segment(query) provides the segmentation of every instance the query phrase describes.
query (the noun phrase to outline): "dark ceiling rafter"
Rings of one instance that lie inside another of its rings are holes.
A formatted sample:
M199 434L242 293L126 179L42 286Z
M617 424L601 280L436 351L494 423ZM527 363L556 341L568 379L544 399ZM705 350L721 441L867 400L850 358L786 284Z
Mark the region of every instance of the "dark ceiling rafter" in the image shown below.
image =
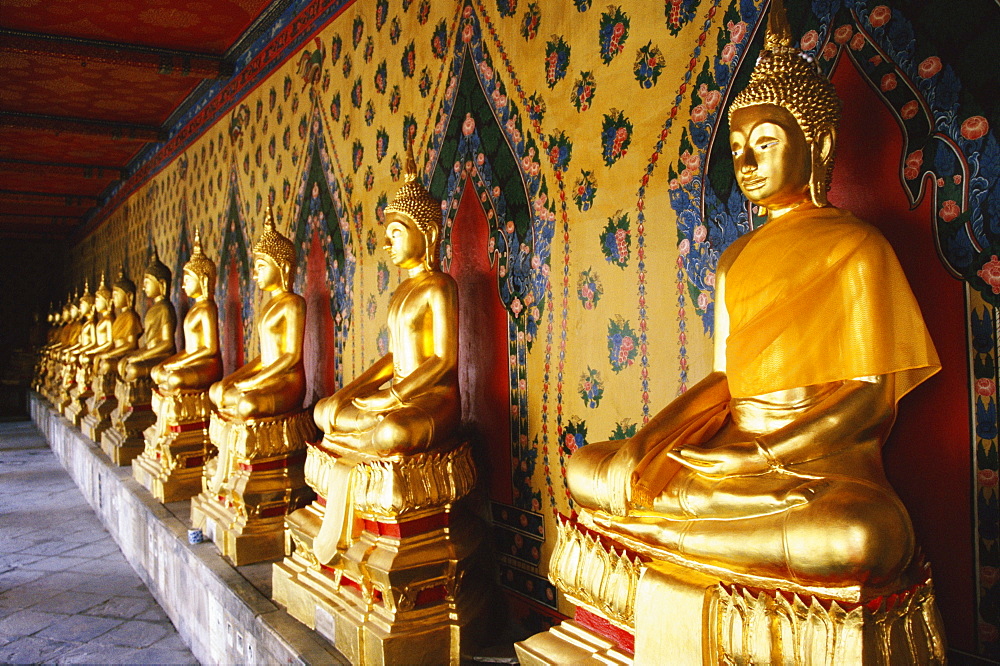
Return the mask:
M28 237L68 242L105 205L121 179L128 177L143 158L156 150L232 76L247 52L268 39L275 23L296 0L199 0L184 9L195 18L185 29L173 24L170 12L152 11L142 3L123 3L118 0L94 0L72 16L44 4L32 7L12 6L0 12L0 138L0 239ZM67 85L67 77L80 79Z
M0 111L0 126L18 127L52 131L57 133L68 133L103 136L118 140L128 140L140 142L158 142L167 139L167 133L159 127L82 118L77 118L8 111Z
M0 53L12 53L26 55L37 55L70 59L83 63L94 62L145 69L166 75L213 79L225 78L233 75L233 64L220 57L203 54L97 40L74 38L0 29Z

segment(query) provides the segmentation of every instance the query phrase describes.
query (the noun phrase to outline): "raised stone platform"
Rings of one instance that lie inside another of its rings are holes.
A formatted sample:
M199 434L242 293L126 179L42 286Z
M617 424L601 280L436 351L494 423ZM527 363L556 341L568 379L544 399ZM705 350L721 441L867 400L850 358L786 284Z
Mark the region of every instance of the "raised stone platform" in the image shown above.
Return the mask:
M190 501L162 505L132 477L131 468L116 466L95 444L56 411L44 398L33 392L28 396L31 416L57 456L135 570L168 615L197 659L203 663L348 663L341 654L271 601L271 563L234 567L225 561L210 541L191 546L187 541Z

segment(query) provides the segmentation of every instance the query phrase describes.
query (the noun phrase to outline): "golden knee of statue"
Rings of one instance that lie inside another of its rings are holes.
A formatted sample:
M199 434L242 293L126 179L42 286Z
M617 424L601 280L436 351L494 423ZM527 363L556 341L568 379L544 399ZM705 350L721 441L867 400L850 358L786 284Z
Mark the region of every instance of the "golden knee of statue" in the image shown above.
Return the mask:
M737 183L751 202L767 211L767 222L731 244L717 263L714 371L657 414L632 439L589 444L570 456L566 479L580 516L562 521L548 574L560 590L585 610L605 617L634 634L636 662L657 661L670 649L676 663L789 663L816 657L811 663L873 663L917 657L922 663L944 661L943 638L927 567L915 554L914 534L908 513L885 477L880 453L902 397L941 368L917 304L891 247L875 228L826 202L840 104L831 84L793 47L781 3L772 3L767 40L749 83L730 105L730 138ZM557 632L518 645L522 663L550 663L571 658L570 640ZM818 647L810 632L820 626L837 640ZM559 629L567 637L579 627Z
M439 269L440 202L432 198L417 180L415 163L409 155L406 182L386 209L385 251L406 276L392 296L388 309L389 352L333 395L317 402L314 417L325 437L309 448L305 474L319 499L287 518L287 558L274 568L274 598L295 617L316 629L317 608L332 614L343 629L328 637L355 663L403 663L414 648L435 662L457 663L461 641L470 641L481 614L481 597L473 591L487 579L472 571L478 566L482 534L474 517L454 507L475 485L475 469L469 446L459 435L461 404L458 385L458 292L454 279ZM416 617L422 618L419 636L411 635ZM390 627L384 635L373 629L375 625Z
M292 242L275 230L273 212L268 205L263 233L253 248L254 278L259 288L270 296L263 306L257 323L261 354L242 367L210 385L207 393L212 406L208 435L218 454L204 465L200 494L192 499L192 522L216 543L223 555L238 565L278 558L283 554L283 517L313 500L303 475L306 442L316 437L310 411L301 407L305 394L305 371L303 361L305 299L292 291L297 256ZM181 374L168 375L164 369L164 378L181 381Z
M201 250L200 231L196 230L192 253L183 270L183 290L193 301L184 319L183 326L185 344L184 349L153 367L149 375L155 384L152 395L152 407L157 420L144 433L145 445L143 453L133 462L133 475L162 503L191 498L200 491L204 462L216 452L207 432L211 407L208 396L208 387L223 376L222 362L218 336L218 312L214 297L217 272L215 265Z

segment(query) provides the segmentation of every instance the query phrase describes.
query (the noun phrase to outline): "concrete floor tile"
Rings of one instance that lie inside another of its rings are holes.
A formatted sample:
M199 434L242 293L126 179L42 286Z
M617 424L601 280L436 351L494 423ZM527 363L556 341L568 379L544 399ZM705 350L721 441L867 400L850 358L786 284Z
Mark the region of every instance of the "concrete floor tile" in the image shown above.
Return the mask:
M107 633L95 639L96 642L124 647L139 648L147 647L157 642L166 636L174 628L168 623L159 623L131 620L123 623Z
M132 648L109 646L90 642L83 645L76 646L58 655L58 664L148 664L159 663L146 660L142 651Z
M168 616L159 605L153 605L146 611L134 617L134 619L141 620L155 621L160 622L169 620Z
M55 662L60 655L75 647L73 644L47 639L31 637L23 637L9 643L0 648L0 662L12 664L26 664L49 663Z
M60 539L54 539L42 542L24 549L18 552L19 555L23 555L50 556L61 555L68 551L78 547L78 544L71 542L67 542Z
M103 603L88 610L86 614L98 616L125 619L130 619L148 610L151 606L155 606L155 602L150 595L150 598L124 597L114 597Z
M101 595L73 591L62 593L33 605L32 608L39 611L72 614L82 612L103 603L108 599L108 595Z
M110 555L120 553L118 546L111 539L101 540L85 544L81 544L77 542L70 542L71 548L61 554L69 557L90 558L99 558Z
M89 575L82 579L72 589L95 594L106 594L110 596L127 596L145 598L151 598L151 594L138 576L132 573L118 576L110 575Z
M67 615L29 610L20 610L0 620L0 634L11 636L29 636L45 628L58 621L66 619Z
M76 569L89 560L61 556L57 556L47 557L27 565L24 567L36 570L59 572Z
M186 648L182 650L174 650L151 648L141 649L141 656L144 664L181 664L197 666L199 663Z
M43 572L20 568L13 568L0 573L0 593L5 592L19 586L36 580L46 574Z
M59 594L62 590L49 588L39 585L37 581L30 581L0 594L0 606L8 608L28 608L46 599Z
M68 642L85 643L107 632L121 624L122 620L116 618L100 617L79 614L70 616L49 625L35 635L39 637Z

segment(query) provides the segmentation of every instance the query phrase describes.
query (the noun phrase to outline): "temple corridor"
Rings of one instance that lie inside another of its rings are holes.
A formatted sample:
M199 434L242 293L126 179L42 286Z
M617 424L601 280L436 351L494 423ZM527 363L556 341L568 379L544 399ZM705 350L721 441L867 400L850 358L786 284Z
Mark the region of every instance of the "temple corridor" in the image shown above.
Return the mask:
M0 424L0 663L95 663L198 664L163 611L159 607L30 420Z

